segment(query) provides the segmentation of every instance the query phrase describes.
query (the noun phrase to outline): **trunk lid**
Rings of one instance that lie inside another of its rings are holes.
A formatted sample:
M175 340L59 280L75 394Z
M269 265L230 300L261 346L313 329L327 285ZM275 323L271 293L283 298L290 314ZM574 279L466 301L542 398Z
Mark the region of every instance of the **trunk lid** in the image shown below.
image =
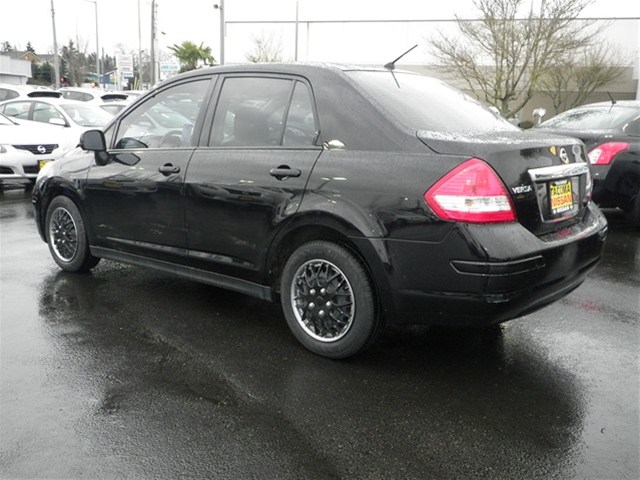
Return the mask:
M532 131L512 131L477 133L446 133L422 130L417 132L418 138L437 153L482 159L493 168L507 187L515 208L518 221L535 235L543 235L580 221L591 195L591 181L584 144L576 138L564 137Z

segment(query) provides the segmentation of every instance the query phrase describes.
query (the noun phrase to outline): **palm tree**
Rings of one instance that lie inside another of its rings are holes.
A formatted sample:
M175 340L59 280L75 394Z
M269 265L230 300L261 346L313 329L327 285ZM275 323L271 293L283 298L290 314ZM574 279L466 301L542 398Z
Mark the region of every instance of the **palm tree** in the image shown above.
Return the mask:
M170 47L168 47L181 64L181 72L193 70L197 68L201 62L205 65L212 65L216 63L214 57L212 56L210 47L204 47L203 42L199 46L189 41L185 41L179 45L176 44Z

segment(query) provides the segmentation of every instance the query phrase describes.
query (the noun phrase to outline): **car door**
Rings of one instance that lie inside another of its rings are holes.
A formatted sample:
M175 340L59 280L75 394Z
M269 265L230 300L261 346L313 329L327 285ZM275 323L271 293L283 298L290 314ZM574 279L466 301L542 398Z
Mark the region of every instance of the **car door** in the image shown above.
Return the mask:
M86 199L97 244L103 247L131 252L172 261L184 256L186 244L184 219L183 182L189 160L194 150L212 80L208 77L170 85L149 98L125 116L104 134L112 148L108 152L111 159L106 166L94 165L89 172L86 185Z
M186 220L188 252L191 265L255 282L260 282L263 263L270 244L276 234L299 207L308 177L322 149L317 145L318 129L310 85L298 78L278 76L238 76L225 77L216 92L217 102L209 139L206 146L197 149L190 162L185 182Z

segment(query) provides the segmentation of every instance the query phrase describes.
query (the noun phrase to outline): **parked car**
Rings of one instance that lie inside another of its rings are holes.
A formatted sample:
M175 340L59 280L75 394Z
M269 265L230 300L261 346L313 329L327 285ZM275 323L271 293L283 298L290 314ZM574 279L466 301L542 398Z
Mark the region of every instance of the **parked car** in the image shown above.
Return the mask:
M114 117L103 110L97 105L59 98L29 98L12 100L0 103L0 112L17 120L22 123L33 122L44 123L58 127L60 142L72 141L76 146L82 132L92 128L102 128Z
M38 173L46 163L54 160L59 157L74 146L67 144L60 144L59 133L53 128L46 125L40 125L30 122L25 126L8 117L0 114L0 188L9 183L18 183L29 185L34 184Z
M85 102L95 102L101 104L107 102L128 100L128 94L121 92L107 91L102 89L96 88L72 87L64 87L59 89L62 97L68 100L75 100Z
M625 211L631 224L640 227L640 101L617 101L591 104L569 110L541 123L538 128L546 132L570 135L580 139L586 144L593 180L593 201L603 207L618 207Z
M30 98L43 97L58 98L62 95L58 92L49 88L40 86L26 85L0 84L0 102L13 99L22 98Z
M600 259L607 230L606 220L590 199L591 181L583 144L577 139L522 132L460 91L436 79L407 72L332 66L268 64L218 67L181 74L163 83L117 117L102 131L85 131L79 148L40 174L34 191L35 221L57 265L70 272L87 271L104 258L151 268L280 303L287 323L296 338L311 351L330 358L346 358L370 346L387 323L490 326L523 315L561 298L579 286ZM158 134L146 117L157 111L172 110L179 105L183 121ZM569 152L565 164L558 151Z

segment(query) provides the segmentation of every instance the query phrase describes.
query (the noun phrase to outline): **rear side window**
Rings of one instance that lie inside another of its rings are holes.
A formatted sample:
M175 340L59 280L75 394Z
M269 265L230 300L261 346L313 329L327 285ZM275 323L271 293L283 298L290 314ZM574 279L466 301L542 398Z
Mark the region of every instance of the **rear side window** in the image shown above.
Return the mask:
M454 87L434 78L403 72L367 71L349 71L348 75L371 97L400 122L406 126L420 130L429 130L449 132L464 131L484 132L489 131L511 131L519 130L497 114L485 107L481 103Z
M5 88L0 88L0 101L10 100L19 96L19 94L17 91Z
M29 119L29 113L32 102L28 101L17 101L2 106L2 111L5 115L19 119Z
M214 146L245 147L260 147L281 145L284 131L284 121L294 84L292 80L279 78L231 77L224 81L215 112L210 144Z

